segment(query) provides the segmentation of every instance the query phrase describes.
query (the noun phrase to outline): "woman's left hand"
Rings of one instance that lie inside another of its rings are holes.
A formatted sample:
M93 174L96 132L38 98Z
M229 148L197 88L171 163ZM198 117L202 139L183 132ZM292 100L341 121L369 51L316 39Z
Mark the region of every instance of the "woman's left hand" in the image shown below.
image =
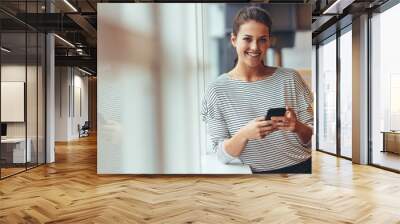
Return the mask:
M271 117L271 120L274 121L278 130L283 130L287 131L296 132L298 124L298 122L296 114L292 108L286 107L286 111L285 116Z

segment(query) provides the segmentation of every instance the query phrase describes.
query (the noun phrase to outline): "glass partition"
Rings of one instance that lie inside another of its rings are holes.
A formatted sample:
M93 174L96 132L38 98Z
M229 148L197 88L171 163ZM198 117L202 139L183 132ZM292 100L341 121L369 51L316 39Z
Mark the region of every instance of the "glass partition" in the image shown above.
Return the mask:
M2 135L0 147L0 178L4 178L36 166L45 162L45 60L46 56L45 47L45 35L38 30L24 23L12 16L12 14L5 14L0 11L0 35L1 55L0 60L1 72L0 78L1 84L0 88L1 92L0 106L1 116L1 131ZM23 1L5 2L1 1L0 6L15 10L16 17L21 16L25 13L39 13L43 12L44 1L30 1L32 2Z
M348 158L352 158L352 38L351 25L340 37L340 120L341 124L340 137L340 149L341 155Z
M372 123L371 127L372 147L372 164L400 171L400 101L398 97L400 94L400 71L398 59L398 53L400 50L400 45L398 41L400 37L400 33L393 27L398 27L398 21L400 21L400 4L397 5L379 14L374 15L371 19L372 39L371 57L372 61L371 65L372 69L371 78L371 119Z
M1 86L1 119L2 125L1 154L2 168L1 172L2 178L26 170L26 162L30 162L30 158L31 152L26 150L26 107L25 103L26 89L26 76L27 72L26 59L26 32L17 32L13 33L2 33L1 36Z
M336 154L336 117L336 54L336 37L332 36L327 42L320 45L318 49L318 94L318 106L317 110L318 116L318 149L327 152Z

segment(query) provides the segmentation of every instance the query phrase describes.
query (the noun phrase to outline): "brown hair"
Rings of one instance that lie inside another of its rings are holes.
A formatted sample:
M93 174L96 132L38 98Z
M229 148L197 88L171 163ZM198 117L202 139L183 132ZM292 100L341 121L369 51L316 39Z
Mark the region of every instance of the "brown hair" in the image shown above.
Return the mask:
M233 23L233 35L237 35L241 25L248 21L253 20L257 22L261 23L267 26L269 30L269 33L271 33L272 23L272 21L268 12L262 8L257 6L248 6L250 7L246 7L239 10L234 18Z

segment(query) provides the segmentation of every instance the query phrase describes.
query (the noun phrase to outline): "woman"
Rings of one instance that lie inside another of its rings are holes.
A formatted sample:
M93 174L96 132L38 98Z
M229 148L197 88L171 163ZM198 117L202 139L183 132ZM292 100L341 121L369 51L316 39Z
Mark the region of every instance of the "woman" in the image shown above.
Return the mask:
M231 42L237 53L238 57L235 67L227 73L223 74L214 82L210 85L203 100L202 113L203 119L207 124L210 136L219 159L225 163L228 163L237 157L245 164L249 165L253 173L311 173L311 144L313 115L311 107L312 103L312 95L302 79L295 70L265 66L263 60L270 44L271 19L266 11L259 7L252 6L241 9L235 17L231 37ZM278 108L281 107L287 108L284 116L273 117L269 120L265 120L265 115L270 108Z

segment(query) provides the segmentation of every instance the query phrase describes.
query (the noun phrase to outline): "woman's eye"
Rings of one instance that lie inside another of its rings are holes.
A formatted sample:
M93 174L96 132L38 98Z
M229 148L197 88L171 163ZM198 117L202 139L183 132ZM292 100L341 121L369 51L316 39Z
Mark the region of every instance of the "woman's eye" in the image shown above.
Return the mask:
M248 42L252 40L251 39L247 37L242 39L246 41Z
M265 39L260 39L260 42L263 43L267 42L267 40Z

